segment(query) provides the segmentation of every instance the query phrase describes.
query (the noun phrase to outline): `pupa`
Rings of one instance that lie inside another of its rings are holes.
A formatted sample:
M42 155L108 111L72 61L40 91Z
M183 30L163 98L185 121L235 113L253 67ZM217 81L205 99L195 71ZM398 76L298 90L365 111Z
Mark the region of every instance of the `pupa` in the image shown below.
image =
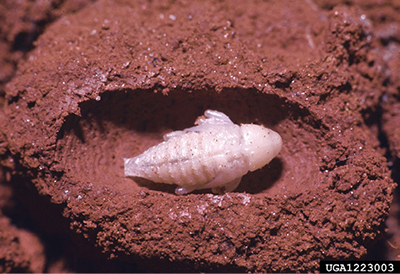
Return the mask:
M164 135L164 141L157 145L150 148L136 157L124 159L124 171L126 177L141 177L157 183L176 184L177 186L175 193L179 195L186 194L198 189L206 189L211 188L213 193L219 194L235 190L240 183L242 177L250 171L254 171L261 168L270 162L280 151L282 147L282 139L278 133L262 125L250 124L235 125L226 114L215 110L206 110L204 114L196 120L195 126L179 131L174 131Z

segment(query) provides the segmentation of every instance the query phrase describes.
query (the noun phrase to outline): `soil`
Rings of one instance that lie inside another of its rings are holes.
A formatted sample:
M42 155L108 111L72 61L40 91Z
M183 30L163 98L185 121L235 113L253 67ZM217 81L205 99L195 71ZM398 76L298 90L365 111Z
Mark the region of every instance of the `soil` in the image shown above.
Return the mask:
M232 272L298 272L318 271L320 259L398 259L400 240L397 198L391 204L399 178L400 136L396 123L400 123L400 80L399 76L400 6L396 1L304 1L247 2L239 1L100 1L81 1L78 8L60 9L73 1L47 7L45 14L17 6L15 10L36 22L43 20L42 28L29 39L16 39L26 22L8 12L3 12L15 31L1 29L3 53L0 57L4 87L0 112L0 152L1 158L0 227L0 271L93 272L177 271ZM189 127L207 108L225 112L234 122L263 124L280 133L284 143L281 153L266 167L245 176L236 191L215 196L207 189L179 197L174 194L174 186L123 178L123 158L133 157L161 141L164 133Z
M34 42L47 26L61 16L65 14L76 12L93 1L89 0L68 0L60 1L56 0L46 1L25 1L3 0L0 4L0 17L2 21L0 28L0 60L1 64L0 75L0 95L4 98L4 86L12 78L15 73L18 62L22 59L26 59L26 54L34 48Z

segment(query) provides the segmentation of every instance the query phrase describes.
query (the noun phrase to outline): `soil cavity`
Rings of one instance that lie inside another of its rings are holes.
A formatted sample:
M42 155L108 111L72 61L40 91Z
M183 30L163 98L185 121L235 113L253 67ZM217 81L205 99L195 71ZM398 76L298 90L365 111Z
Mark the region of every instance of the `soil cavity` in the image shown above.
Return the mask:
M317 122L312 119L310 115L293 103L289 103L275 95L263 94L253 90L225 90L220 93L213 91L199 91L191 93L180 91L174 91L167 95L146 90L126 90L106 93L96 99L81 103L81 117L72 114L68 116L59 135L57 154L57 159L65 168L66 175L73 181L96 185L127 193L138 192L142 187L174 194L175 185L156 184L145 180L134 180L124 177L123 158L134 157L148 148L161 142L165 133L193 126L195 120L207 109L215 109L226 113L234 123L251 123L262 124L280 133L284 142L283 150L271 163L260 170L246 174L236 192L276 194L299 191L297 186L300 182L305 187L313 188L316 181L311 179L321 173L315 147L318 143L318 136L322 134ZM209 192L209 189L196 192Z

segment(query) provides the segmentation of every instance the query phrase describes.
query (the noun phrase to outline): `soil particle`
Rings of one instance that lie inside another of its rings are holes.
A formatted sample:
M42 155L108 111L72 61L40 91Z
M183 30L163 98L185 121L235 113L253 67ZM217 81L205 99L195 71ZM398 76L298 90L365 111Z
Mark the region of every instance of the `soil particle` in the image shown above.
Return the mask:
M64 16L49 26L36 42L26 61L21 62L15 76L6 87L5 104L0 117L1 128L0 143L4 149L2 164L11 174L31 180L37 191L63 210L63 215L83 246L85 241L111 259L121 262L135 262L135 268L164 272L167 265L176 271L255 271L260 272L317 271L320 259L362 258L383 230L395 186L377 136L380 129L375 120L383 99L396 103L396 88L387 93L388 70L396 70L398 62L391 63L377 50L380 46L374 38L373 20L357 6L329 6L322 2L275 2L209 1L152 2L99 1L75 13ZM206 190L183 196L175 196L173 186L123 178L123 158L133 157L161 141L164 133L192 126L194 120L206 109L216 109L225 113L236 123L264 124L281 134L284 144L281 153L264 169L246 175L235 192L214 196ZM395 154L397 139L388 138ZM396 37L396 31L385 35L382 28L381 37ZM395 118L397 112L389 112Z

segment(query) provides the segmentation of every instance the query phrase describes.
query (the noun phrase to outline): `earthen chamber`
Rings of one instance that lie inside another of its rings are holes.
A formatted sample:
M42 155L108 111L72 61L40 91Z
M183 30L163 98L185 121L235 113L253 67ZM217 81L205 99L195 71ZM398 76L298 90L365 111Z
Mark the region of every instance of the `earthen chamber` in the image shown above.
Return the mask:
M304 2L212 1L181 1L177 3L161 1L95 1L78 11L61 16L47 27L5 87L4 103L0 113L2 154L3 180L28 191L32 197L40 197L40 205L48 205L61 224L52 232L56 235L67 232L76 247L88 252L76 253L80 259L92 262L102 258L106 271L233 271L280 272L318 270L320 259L364 258L383 232L395 186L381 142L382 126L377 121L383 98L387 98L387 72L382 69L386 62L375 39L373 23L362 8L309 1ZM124 178L123 158L132 157L160 142L165 133L189 127L207 108L225 112L234 122L263 124L282 135L283 147L278 157L262 169L244 176L240 185L234 192L218 196L204 189L181 197L174 194L174 186ZM69 259L58 259L58 265L50 261L29 269L29 259L20 269L34 271L53 270L94 271L96 267L70 264ZM17 192L14 197L24 197L24 191ZM40 213L33 211L34 220ZM35 199L28 200L35 207ZM70 245L69 254L75 254Z

